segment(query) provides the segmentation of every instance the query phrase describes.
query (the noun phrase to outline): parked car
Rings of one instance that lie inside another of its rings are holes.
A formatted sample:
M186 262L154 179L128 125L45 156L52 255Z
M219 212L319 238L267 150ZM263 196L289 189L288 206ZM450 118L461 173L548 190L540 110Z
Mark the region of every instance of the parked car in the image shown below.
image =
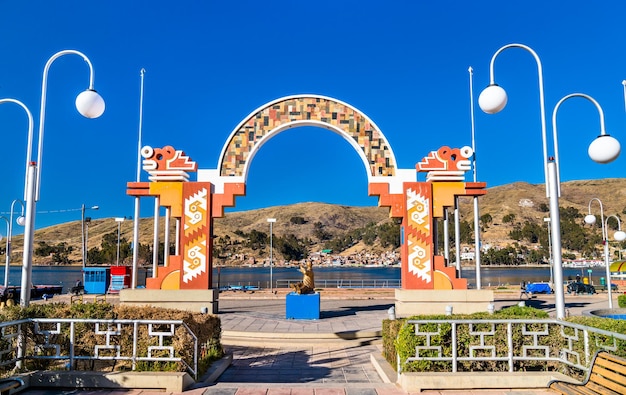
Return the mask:
M567 291L568 293L572 293L581 294L581 293L592 294L596 293L595 287L592 285L586 284L582 282L572 282L567 285Z
M615 292L616 291L618 291L618 285L614 283L611 283L611 290ZM607 291L607 286L605 285L601 285L597 288L602 291Z

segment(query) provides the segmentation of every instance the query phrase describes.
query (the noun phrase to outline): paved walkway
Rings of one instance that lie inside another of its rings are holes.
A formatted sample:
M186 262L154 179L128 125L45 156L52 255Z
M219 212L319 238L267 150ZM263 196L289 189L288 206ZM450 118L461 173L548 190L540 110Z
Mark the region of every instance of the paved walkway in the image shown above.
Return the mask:
M320 320L285 320L285 295L233 293L221 293L219 307L223 333L222 340L226 352L233 357L232 363L215 382L199 383L196 388L185 391L185 395L400 395L407 393L393 383L385 382L387 377L378 373L371 361L371 355L381 355L380 333L382 320L388 317L388 310L394 303L393 290L372 295L359 296L359 290L348 290L352 292L322 294ZM582 315L585 311L607 308L606 294L580 296L565 295L566 309L570 315ZM502 390L427 391L420 394L433 395L437 394L494 395L549 394L544 390ZM133 394L151 395L155 391L82 391L36 390L27 390L25 395L90 394L106 395ZM554 295L538 295L523 302L546 311L555 316ZM496 295L496 309L519 304L519 293Z

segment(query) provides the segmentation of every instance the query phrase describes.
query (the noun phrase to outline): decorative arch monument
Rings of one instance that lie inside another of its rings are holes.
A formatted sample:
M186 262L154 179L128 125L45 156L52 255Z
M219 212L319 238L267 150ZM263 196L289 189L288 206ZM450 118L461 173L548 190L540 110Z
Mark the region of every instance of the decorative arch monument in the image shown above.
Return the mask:
M182 303L190 309L206 307L217 313L217 290L212 290L212 241L213 219L223 217L225 207L234 207L236 196L244 196L248 172L254 156L266 142L283 131L302 126L315 126L333 131L345 139L357 152L367 173L369 196L379 196L379 206L390 208L390 216L402 224L403 235L401 251L402 271L402 288L396 291L396 314L400 316L429 311L421 304L428 303L436 313L444 311L437 299L461 311L476 311L468 306L476 301L493 301L493 294L467 290L466 280L457 277L456 268L447 266L444 258L435 254L436 221L448 207L453 206L457 196L474 196L485 194L485 183L463 182L465 173L470 167L471 148L453 149L446 147L431 152L412 169L399 169L393 150L380 129L369 117L347 103L328 97L316 95L297 95L280 98L259 107L237 125L224 144L216 169L198 169L196 164L181 151L168 146L160 149L143 147L144 169L150 173L149 182L128 182L127 195L157 197L160 205L166 207L170 216L182 222L176 239L182 250L176 255L171 255L147 282L146 288L165 292L150 292L126 289L120 293L120 302L134 304L154 304L180 307ZM426 182L417 182L417 172L427 172ZM197 181L189 181L190 172L197 172ZM478 292L481 296L475 300L468 296ZM479 310L487 310L486 303Z

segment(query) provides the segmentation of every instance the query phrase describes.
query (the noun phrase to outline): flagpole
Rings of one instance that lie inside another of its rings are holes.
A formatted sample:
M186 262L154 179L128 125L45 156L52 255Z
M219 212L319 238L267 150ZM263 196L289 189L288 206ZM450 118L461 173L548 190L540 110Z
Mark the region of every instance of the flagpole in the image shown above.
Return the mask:
M480 242L480 232L479 213L478 196L473 196L474 220L475 251L475 261L476 289L478 290L482 289L481 278ZM473 69L470 65L469 70L470 107L471 125L471 135L473 155L472 158L473 181L477 182L476 158L475 131L474 103L473 92Z
M136 195L134 205L133 239L133 255L132 278L131 288L135 289L137 285L138 257L139 249L139 230L140 208L140 197ZM139 125L138 130L137 159L136 182L140 182L141 168L142 129L143 117L144 80L145 70L143 67L140 71L141 82L140 87Z

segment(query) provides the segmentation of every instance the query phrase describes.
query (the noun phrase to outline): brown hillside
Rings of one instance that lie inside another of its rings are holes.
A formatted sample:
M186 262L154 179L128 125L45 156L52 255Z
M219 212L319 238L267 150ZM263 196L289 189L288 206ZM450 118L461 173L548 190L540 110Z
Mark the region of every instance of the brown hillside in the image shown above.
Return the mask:
M479 215L489 214L493 217L493 222L480 237L487 244L503 246L514 242L507 236L513 225L502 223L502 217L508 214L515 214L515 222L525 222L526 220L540 224L548 229L543 219L549 217L549 213L540 211L539 206L543 203L549 206L549 202L546 197L544 184L534 185L522 182L518 182L488 189L487 194L479 199ZM586 215L589 208L589 203L592 198L598 198L602 201L605 217L611 215L621 215L626 208L626 179L612 179L564 182L561 186L561 196L559 202L560 208L572 207L578 209L582 215ZM473 222L473 206L471 198L462 198L460 208L461 218L467 221ZM591 205L591 213L600 216L600 208L598 203L594 200Z

